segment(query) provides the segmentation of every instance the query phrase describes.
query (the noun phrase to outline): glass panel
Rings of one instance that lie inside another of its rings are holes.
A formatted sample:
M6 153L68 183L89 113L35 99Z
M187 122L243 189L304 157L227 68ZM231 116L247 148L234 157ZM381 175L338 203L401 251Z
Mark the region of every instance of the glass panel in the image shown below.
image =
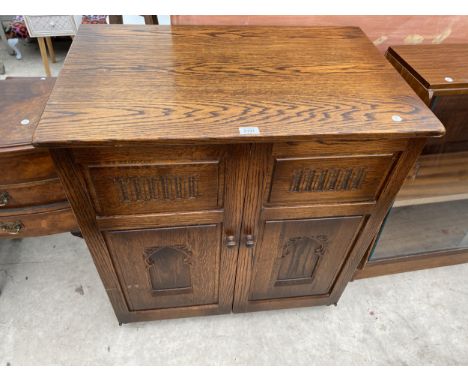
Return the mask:
M386 221L380 237L371 258L373 260L398 256L461 248L468 248L468 199L449 202L393 207Z
M445 127L447 133L442 137L428 139L426 146L405 181L385 222L379 239L370 260L376 260L398 256L422 254L468 248L468 93L458 91L434 96L431 102L431 109Z

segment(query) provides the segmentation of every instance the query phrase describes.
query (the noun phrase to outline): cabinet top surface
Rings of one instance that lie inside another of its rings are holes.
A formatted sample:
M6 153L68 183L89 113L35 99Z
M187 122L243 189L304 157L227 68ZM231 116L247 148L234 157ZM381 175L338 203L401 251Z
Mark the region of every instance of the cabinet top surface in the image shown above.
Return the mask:
M387 136L440 136L444 131L441 124L373 45L358 27L230 27L99 25L82 25L72 45L35 134L34 144L51 147L151 143L268 141L333 136L368 138ZM256 135L241 135L239 128L256 127L260 132Z
M23 146L31 149L32 137L35 129L38 123L52 89L55 82L54 78L43 79L39 78L26 78L16 77L0 81L0 114L1 118L0 129L0 151L4 151L15 150Z
M407 69L428 89L437 89L444 88L451 89L468 88L468 44L442 44L438 45L413 45L393 46L389 48L389 53Z

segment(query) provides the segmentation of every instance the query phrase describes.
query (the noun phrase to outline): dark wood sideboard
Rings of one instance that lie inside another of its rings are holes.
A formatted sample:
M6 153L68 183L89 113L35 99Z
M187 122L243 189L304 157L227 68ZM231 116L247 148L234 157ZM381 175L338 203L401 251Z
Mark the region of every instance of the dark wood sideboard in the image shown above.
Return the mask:
M72 207L119 321L123 322L336 303L366 253L396 195L428 138L444 135L444 127L357 27L193 27L175 26L83 25L78 32L36 131L33 145L49 148ZM89 61L89 47L98 47Z
M0 81L0 133L0 238L12 238L47 235L51 234L78 230L78 225L68 202L51 158L47 149L32 147L32 136L55 82L53 78L23 78L17 77Z
M408 175L383 226L377 242L367 261L363 262L362 269L356 274L356 278L370 277L386 274L468 262L468 44L446 44L442 45L393 46L389 48L386 57L400 74L446 127L445 137L429 139L415 165Z

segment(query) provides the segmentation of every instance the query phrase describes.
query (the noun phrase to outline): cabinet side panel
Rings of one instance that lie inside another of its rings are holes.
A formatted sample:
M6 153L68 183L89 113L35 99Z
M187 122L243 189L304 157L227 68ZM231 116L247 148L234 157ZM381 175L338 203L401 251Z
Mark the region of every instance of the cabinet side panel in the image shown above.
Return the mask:
M357 241L348 261L339 276L332 294L332 298L337 301L345 289L347 282L351 280L360 262L364 265L364 270L370 253L369 249L378 232L383 221L404 182L406 177L419 156L426 142L426 139L415 139L409 141L408 150L402 153L397 164L383 190L375 211L370 217L365 227L361 236Z
M50 151L57 171L64 187L68 199L77 219L82 234L91 253L94 262L108 295L118 319L121 322L127 322L129 318L129 311L123 294L121 289L104 239L99 231L91 201L87 193L84 181L72 158L71 153L66 149L56 149Z

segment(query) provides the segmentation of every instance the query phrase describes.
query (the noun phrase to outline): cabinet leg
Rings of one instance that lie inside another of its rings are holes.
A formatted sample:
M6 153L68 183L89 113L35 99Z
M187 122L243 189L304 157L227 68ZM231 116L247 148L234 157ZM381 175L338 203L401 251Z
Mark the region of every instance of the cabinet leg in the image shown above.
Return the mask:
M51 75L47 53L46 45L43 37L38 37L38 41L41 55L44 67L46 74L46 76L50 77Z
M45 39L46 41L48 52L50 56L52 62L55 63L56 63L56 59L54 50L52 42L51 37L46 37Z

